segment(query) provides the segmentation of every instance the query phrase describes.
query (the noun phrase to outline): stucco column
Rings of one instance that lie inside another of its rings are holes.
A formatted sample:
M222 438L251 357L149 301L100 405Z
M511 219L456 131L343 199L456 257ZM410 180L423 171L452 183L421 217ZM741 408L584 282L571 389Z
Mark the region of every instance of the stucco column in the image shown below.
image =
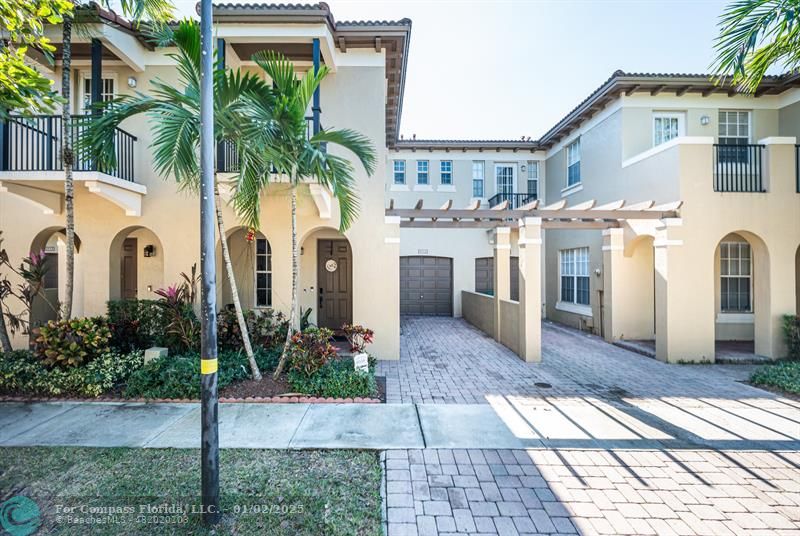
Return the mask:
M626 283L622 280L623 274L621 269L624 253L624 232L622 228L609 228L602 231L603 241L602 251L603 255L603 301L601 305L603 313L603 328L604 337L607 341L611 342L620 338L619 322L614 316L620 313L622 308L617 306L622 298L620 291Z
M390 287L387 292L389 299L382 305L388 310L386 314L390 317L384 324L384 341L376 340L380 345L382 359L400 359L400 295L399 291L400 269L400 216L385 216L384 257L386 262L385 271L381 270L384 284Z
M501 341L501 313L500 300L510 300L510 255L511 251L510 236L510 227L497 227L494 233L494 271L493 275L494 279L493 283L494 293L494 337L496 341Z
M713 281L713 263L707 259L703 260L691 248L684 244L685 232L680 219L665 219L657 229L654 244L656 323L656 358L668 362L692 361L699 362L713 362L715 333L714 318L714 288L708 282Z
M519 357L528 362L541 362L541 312L542 308L541 291L541 251L542 245L541 218L531 217L521 220L519 235L519 343Z

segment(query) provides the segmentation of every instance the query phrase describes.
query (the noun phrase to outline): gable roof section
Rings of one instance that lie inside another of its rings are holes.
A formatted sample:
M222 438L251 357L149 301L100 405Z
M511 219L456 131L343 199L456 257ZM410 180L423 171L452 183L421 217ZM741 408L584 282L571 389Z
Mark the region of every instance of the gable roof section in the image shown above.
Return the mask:
M409 44L412 21L406 18L397 21L381 20L336 22L327 3L321 2L316 4L250 3L243 4L229 3L214 4L214 18L217 23L277 23L282 24L325 23L330 30L337 48L342 52L346 52L348 48L371 48L378 52L384 48L387 85L386 122L386 144L392 146L397 138L402 108Z

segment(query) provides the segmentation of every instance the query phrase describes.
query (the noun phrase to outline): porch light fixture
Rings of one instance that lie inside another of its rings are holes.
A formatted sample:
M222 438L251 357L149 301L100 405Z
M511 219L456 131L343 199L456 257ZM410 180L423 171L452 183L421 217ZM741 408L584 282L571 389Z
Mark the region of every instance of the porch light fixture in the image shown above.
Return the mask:
M144 257L154 257L156 252L155 247L154 245L146 245L144 248Z
M127 78L127 83L129 88L136 88L137 84L137 80L135 77L131 76Z
M710 117L707 115L703 115L702 117L701 115L700 121L701 125L705 126L709 124L710 122Z
M520 168L522 173L526 172L526 165L522 164Z

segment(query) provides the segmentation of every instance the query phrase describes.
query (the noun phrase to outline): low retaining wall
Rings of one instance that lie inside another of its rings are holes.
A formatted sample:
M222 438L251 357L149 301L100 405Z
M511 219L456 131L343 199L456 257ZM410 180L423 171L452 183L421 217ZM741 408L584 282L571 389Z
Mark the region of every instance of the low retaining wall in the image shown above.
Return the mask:
M494 298L489 295L468 291L462 291L462 315L465 320L478 329L482 331L491 337L494 337Z
M505 300L500 300L500 315L501 321L500 340L499 342L510 349L515 353L519 355L519 303L515 301Z

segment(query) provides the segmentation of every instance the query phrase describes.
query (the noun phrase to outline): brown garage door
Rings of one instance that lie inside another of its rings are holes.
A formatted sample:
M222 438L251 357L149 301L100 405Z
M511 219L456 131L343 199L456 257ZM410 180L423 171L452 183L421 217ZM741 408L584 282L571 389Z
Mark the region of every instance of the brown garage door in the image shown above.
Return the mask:
M452 316L453 312L452 285L452 259L441 257L419 256L400 257L400 313L408 315L429 315Z

